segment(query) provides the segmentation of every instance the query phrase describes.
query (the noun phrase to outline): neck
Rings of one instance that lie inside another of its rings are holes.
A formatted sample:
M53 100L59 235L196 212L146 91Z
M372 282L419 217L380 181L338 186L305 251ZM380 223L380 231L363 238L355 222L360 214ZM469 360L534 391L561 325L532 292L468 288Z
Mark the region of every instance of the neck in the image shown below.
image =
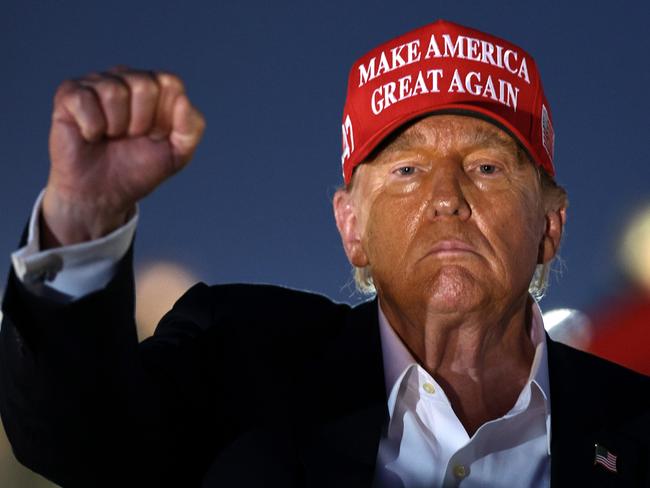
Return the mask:
M460 317L430 314L421 317L404 315L388 300L380 300L382 310L392 327L416 360L443 388L456 414L470 436L485 422L501 417L512 408L529 376L534 354L534 349L529 334L532 317L532 303L526 295L519 302L499 311L464 314Z

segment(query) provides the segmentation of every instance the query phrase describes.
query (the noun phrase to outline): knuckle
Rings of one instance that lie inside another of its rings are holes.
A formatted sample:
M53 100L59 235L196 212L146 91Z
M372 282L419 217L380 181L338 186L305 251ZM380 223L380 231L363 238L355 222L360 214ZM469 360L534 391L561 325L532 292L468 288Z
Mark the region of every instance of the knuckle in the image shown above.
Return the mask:
M100 82L98 89L100 91L102 98L109 102L121 102L125 101L128 97L128 91L126 87L119 81L115 80L111 80L105 79Z
M148 77L139 75L134 77L130 82L131 90L133 95L139 97L155 98L158 94L158 88L154 81Z
M184 91L184 85L182 81L179 77L174 74L166 72L160 72L158 75L158 79L161 86L164 89L172 91Z
M78 110L88 109L90 104L94 102L94 96L91 89L86 87L81 86L67 95L66 99L71 106Z
M55 92L55 100L63 98L67 95L72 91L78 88L78 86L76 82L72 80L65 80L58 86Z

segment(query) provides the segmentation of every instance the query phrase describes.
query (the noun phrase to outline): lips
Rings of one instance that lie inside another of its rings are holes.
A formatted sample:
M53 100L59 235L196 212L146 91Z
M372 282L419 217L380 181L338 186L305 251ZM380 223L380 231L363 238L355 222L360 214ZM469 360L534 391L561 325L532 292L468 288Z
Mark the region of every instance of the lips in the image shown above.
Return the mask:
M438 241L429 251L427 254L432 255L457 254L470 253L478 255L478 253L474 246L464 241L456 239L444 239Z

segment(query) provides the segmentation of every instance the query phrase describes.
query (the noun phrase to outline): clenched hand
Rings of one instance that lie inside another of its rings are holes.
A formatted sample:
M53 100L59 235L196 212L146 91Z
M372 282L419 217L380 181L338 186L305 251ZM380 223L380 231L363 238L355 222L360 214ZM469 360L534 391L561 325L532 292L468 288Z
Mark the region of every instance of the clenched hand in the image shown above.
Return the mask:
M41 244L43 248L77 243L103 236L126 222L136 202L158 187L161 182L181 169L189 162L205 128L204 118L190 103L181 80L172 74L117 68L108 72L91 74L82 78L63 82L55 94L49 145L51 166L43 203L41 227L42 231Z

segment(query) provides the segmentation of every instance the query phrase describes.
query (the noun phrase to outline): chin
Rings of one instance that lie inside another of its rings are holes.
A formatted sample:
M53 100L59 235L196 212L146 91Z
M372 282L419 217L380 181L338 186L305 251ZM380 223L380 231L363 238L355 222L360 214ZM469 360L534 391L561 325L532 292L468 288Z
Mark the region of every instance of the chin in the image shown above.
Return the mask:
M486 299L481 292L482 288L477 282L474 276L464 268L459 266L446 266L438 271L434 276L427 287L428 291L427 303L427 307L430 312L437 313L463 313L478 309L485 304Z

